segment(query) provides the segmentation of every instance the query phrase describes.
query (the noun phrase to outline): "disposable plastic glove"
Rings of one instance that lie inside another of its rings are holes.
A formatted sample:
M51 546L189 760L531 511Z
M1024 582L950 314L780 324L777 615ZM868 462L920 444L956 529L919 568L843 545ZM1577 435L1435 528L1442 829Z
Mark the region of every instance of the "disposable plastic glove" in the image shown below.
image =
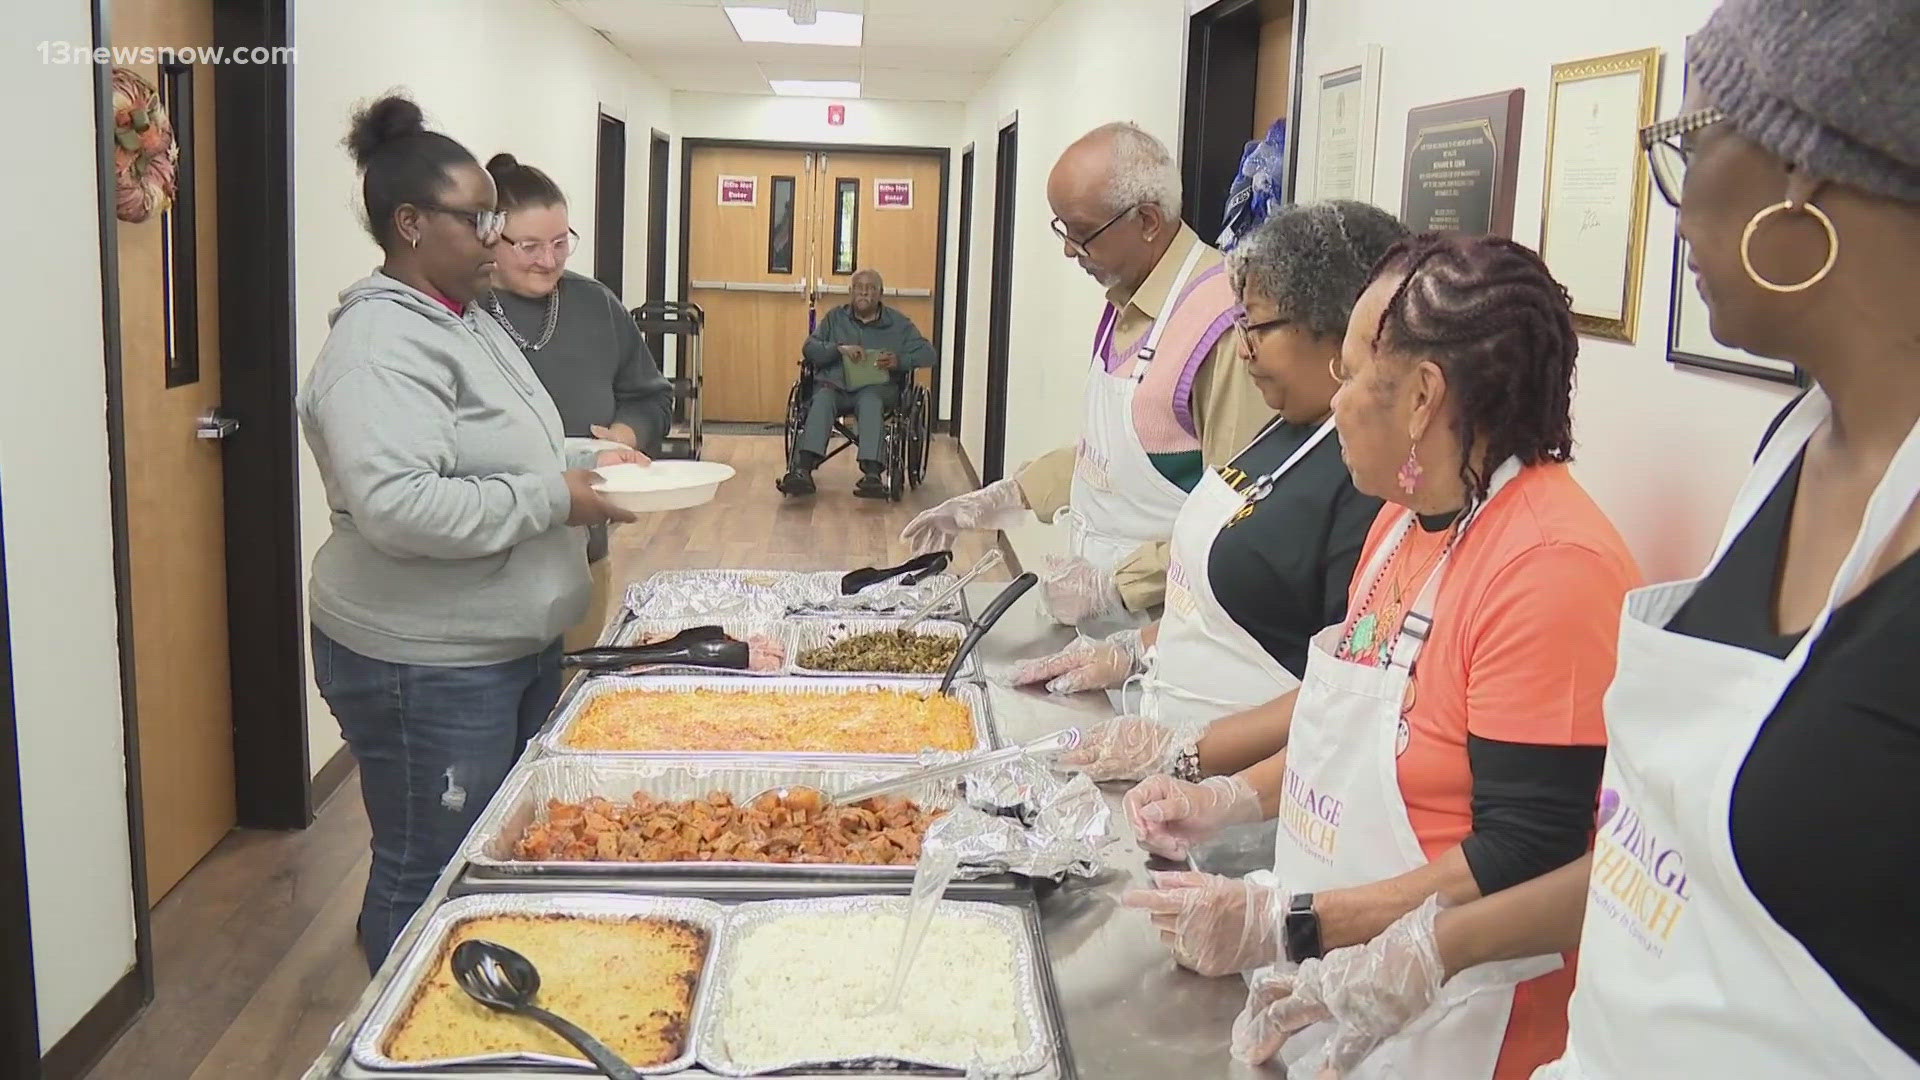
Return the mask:
M1180 781L1165 775L1152 775L1128 792L1122 803L1144 849L1166 858L1186 859L1193 843L1202 842L1229 826L1261 820L1260 797L1247 781L1236 775L1209 777L1197 784Z
M1182 745L1181 733L1146 718L1135 716L1122 716L1096 725L1086 731L1080 747L1057 757L1060 767L1084 771L1093 781L1133 780L1168 771L1173 767Z
M1277 888L1210 874L1190 872L1156 872L1152 889L1130 890L1120 897L1123 906L1147 910L1178 963L1203 975L1215 976L1239 973L1273 963L1277 959L1279 935L1276 919L1284 907Z
M1140 629L1128 629L1098 640L1077 639L1065 648L1050 655L1022 662L1014 667L1010 680L1015 687L1044 682L1049 693L1068 694L1122 686L1140 666L1143 649Z
M995 482L977 490L953 497L915 517L905 528L900 537L917 555L950 548L960 532L972 530L1002 530L1019 524L1027 509L1024 497L1015 479L1010 477Z
M1054 621L1066 625L1074 625L1124 611L1124 602L1113 582L1112 571L1101 570L1083 558L1075 556L1067 558L1048 557L1042 580L1042 597L1045 608Z
M1440 900L1434 895L1365 944L1333 950L1321 959L1305 959L1295 971L1263 973L1253 981L1247 1004L1233 1025L1230 1050L1235 1058L1254 1065L1271 1059L1291 1035L1312 1024L1329 1019L1335 1026L1323 1053L1310 1054L1292 1066L1289 1076L1314 1078L1330 1068L1337 1076L1355 1068L1373 1049L1425 1012L1437 997L1445 980L1433 930Z

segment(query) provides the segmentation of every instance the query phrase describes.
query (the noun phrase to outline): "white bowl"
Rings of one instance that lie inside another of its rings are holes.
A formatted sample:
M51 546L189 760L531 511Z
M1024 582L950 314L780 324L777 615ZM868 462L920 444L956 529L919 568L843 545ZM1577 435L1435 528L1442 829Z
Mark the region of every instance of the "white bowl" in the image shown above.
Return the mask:
M712 501L719 484L735 476L735 469L727 464L707 461L663 460L647 465L626 463L609 466L596 470L600 480L593 487L618 507L636 513L684 509Z

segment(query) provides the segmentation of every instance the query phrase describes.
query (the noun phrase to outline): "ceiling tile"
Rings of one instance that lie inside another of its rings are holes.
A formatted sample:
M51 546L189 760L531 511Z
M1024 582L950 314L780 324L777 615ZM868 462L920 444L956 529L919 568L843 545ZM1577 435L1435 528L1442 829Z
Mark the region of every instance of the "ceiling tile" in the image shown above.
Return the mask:
M698 64L694 65L664 65L656 68L655 73L662 81L675 90L767 96L771 90L757 66L750 64Z
M935 73L916 70L877 68L870 67L866 71L862 87L862 97L903 100L963 102L973 95L984 81L984 76L947 73Z

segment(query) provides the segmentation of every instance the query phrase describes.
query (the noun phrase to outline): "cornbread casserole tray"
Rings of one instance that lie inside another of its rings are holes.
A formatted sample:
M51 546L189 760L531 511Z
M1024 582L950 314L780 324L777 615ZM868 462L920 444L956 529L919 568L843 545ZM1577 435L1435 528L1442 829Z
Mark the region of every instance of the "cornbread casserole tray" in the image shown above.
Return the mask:
M703 750L669 747L645 750L614 750L586 749L567 745L568 736L593 702L609 694L627 692L668 694L702 690L740 694L748 698L766 695L839 694L854 692L912 693L930 697L937 688L935 681L870 681L844 679L669 676L615 676L577 680L558 709L556 717L535 740L545 754L623 757L763 760L777 758L801 765L850 761L911 765L919 752L860 753L855 751ZM991 717L984 688L976 684L955 684L951 696L967 710L975 750L996 749L1003 745Z
M771 788L804 784L830 793L881 779L899 770L852 764L791 764L774 761L730 762L696 759L641 759L572 755L547 757L525 765L507 779L467 839L460 854L468 862L468 879L513 882L521 888L551 889L554 877L597 879L592 887L618 886L619 879L645 879L644 888L651 892L668 877L755 879L774 882L911 883L915 864L781 863L754 861L534 861L515 857L515 847L530 825L545 819L550 798L574 804L596 796L623 804L637 791L661 800L688 801L722 790L741 800ZM944 810L959 804L962 796L955 781L931 781L895 794L930 810ZM1010 887L1020 879L977 867L962 867L959 877L965 881L991 878Z
M364 1068L385 1072L443 1072L449 1067L465 1065L523 1065L539 1072L593 1072L584 1061L542 1054L489 1053L419 1062L398 1061L388 1056L389 1041L400 1033L418 994L445 958L449 937L462 922L496 916L557 916L606 921L665 920L690 924L706 935L706 946L678 1054L668 1062L635 1068L645 1074L678 1073L691 1067L696 1057L697 1028L710 995L712 962L723 944L725 910L711 901L685 897L583 896L525 893L467 897L449 901L434 912L420 937L385 987L352 1042L351 1059ZM590 1025L590 1021L577 1016L570 1019Z

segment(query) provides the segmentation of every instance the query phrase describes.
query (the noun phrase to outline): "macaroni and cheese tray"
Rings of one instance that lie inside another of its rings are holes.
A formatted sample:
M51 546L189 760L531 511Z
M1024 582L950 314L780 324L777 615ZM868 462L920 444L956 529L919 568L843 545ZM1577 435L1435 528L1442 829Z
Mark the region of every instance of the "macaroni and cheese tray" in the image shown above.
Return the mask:
M543 751L555 754L781 757L803 762L852 758L911 761L927 750L967 751L999 748L1000 743L980 685L956 684L949 695L938 695L933 681L669 676L597 677L575 685L552 724L537 738Z

